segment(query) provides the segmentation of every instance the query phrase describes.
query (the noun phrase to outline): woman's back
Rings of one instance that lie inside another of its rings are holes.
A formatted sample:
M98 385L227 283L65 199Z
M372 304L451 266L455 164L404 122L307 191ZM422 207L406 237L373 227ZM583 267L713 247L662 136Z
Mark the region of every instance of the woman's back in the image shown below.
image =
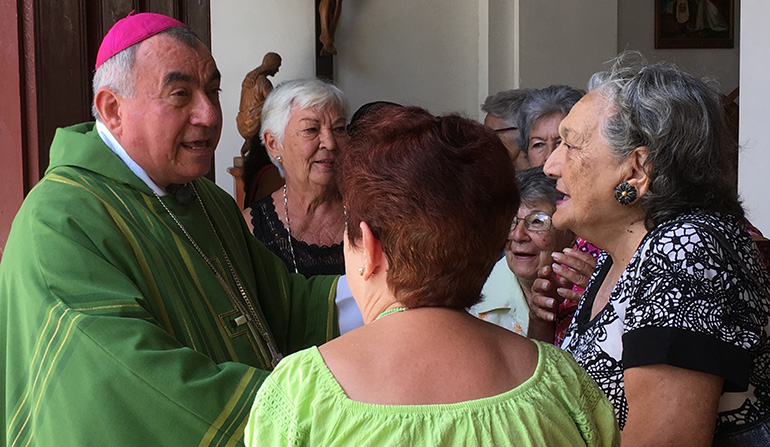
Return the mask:
M536 345L527 339L472 317L467 312L441 308L419 308L384 316L374 323L330 342L318 348L326 364L349 398L361 402L390 405L447 404L494 396L513 389L532 376L538 360Z
M480 300L482 287L499 255L518 207L519 195L510 158L496 135L478 123L456 116L436 117L419 108L387 109L364 119L352 134L350 146L337 157L341 193L345 201L345 279L362 314L364 326L318 348L310 348L287 356L264 383L255 400L246 434L246 445L338 446L425 445L541 446L618 445L619 433L610 402L569 355L552 346L534 343L462 311Z
M598 445L620 445L612 408L593 382L566 353L550 345L533 342L462 312L445 309L416 309L386 317L316 349L311 348L287 358L267 380L258 394L246 435L256 445L489 445L551 446Z

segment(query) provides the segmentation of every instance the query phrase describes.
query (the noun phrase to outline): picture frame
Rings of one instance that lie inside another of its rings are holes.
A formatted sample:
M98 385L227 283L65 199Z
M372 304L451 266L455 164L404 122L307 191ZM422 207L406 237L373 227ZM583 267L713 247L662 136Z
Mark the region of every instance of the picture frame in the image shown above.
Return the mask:
M711 48L734 48L734 0L655 0L655 36L654 49Z

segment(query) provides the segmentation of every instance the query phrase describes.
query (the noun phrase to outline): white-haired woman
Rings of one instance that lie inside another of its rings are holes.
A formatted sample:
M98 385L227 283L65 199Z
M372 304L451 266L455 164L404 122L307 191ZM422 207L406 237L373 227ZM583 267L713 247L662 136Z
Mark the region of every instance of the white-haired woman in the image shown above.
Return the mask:
M244 213L256 237L284 261L289 270L308 276L320 274L344 274L342 242L344 227L344 210L335 179L335 161L338 151L346 146L348 139L346 131L347 102L342 92L332 84L316 79L286 81L270 92L263 106L260 137L270 157L285 181L284 185L270 195L253 203Z

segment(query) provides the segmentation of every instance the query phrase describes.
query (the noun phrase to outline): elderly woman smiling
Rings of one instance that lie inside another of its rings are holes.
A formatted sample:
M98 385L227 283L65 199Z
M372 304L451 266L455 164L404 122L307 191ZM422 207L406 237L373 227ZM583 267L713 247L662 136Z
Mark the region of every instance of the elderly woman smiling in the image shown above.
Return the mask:
M770 313L769 281L751 237L742 229L743 213L735 188L734 144L726 125L719 97L701 81L669 64L646 65L637 54L622 54L610 71L595 74L589 92L560 124L562 142L543 167L564 194L553 217L556 227L567 228L605 248L562 346L588 371L614 404L625 445L770 445L768 418L770 403L770 366L768 336ZM540 291L550 289L546 280L535 288Z
M527 302L530 296L533 283L538 277L538 272L545 266L550 266L553 262L553 253L564 251L562 261L567 257L574 258L570 264L587 278L593 270L596 262L591 255L570 248L575 241L575 236L570 230L560 230L552 225L552 216L555 210L556 202L564 196L556 190L555 181L544 174L541 166L517 172L516 176L521 194L521 204L511 226L504 250L505 256L496 264L482 290L483 301L475 305L470 309L472 313L487 321L491 322L523 335L528 335L529 309Z
M544 446L613 445L619 438L611 406L592 381L565 352L549 344L537 343L469 315L465 309L479 300L481 288L499 254L518 204L513 165L505 148L493 132L478 123L455 116L435 117L420 108L386 108L372 113L353 131L351 145L338 157L341 186L347 209L345 256L348 282L366 324L329 343L285 358L259 390L246 431L246 445L340 446L423 445L458 446Z
M289 270L308 276L320 274L344 274L344 263L342 249L342 237L344 229L344 210L335 179L335 161L339 150L345 147L348 141L346 129L347 102L342 92L333 85L317 79L287 81L281 84L268 95L262 110L261 138L273 163L277 166L286 183L271 195L254 203L244 212L251 215L247 219L256 237L284 261Z

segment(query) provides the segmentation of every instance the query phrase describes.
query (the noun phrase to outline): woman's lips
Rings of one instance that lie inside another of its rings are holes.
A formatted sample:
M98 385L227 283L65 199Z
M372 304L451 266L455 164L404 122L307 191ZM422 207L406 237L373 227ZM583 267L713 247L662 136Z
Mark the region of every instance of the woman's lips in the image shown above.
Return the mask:
M512 253L515 259L528 260L533 258L537 256L537 254L528 252L512 251Z

